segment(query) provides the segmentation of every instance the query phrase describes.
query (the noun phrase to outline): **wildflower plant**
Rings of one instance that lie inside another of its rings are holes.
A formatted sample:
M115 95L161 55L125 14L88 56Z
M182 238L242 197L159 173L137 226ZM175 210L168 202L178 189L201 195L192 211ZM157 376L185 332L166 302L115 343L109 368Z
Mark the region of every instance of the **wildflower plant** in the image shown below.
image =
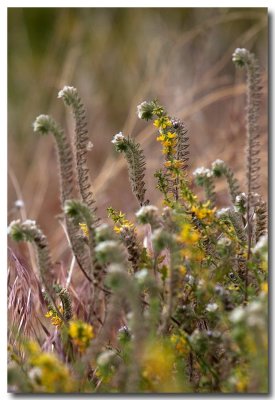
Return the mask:
M146 190L145 159L143 151L135 139L120 132L111 141L116 151L124 156L127 162L131 187L139 205L134 218L129 219L123 211L108 207L108 221L101 223L97 215L87 164L87 152L90 146L84 107L75 87L66 86L57 94L73 112L75 123L75 134L73 147L64 132L51 117L40 115L34 123L34 131L41 134L52 133L56 141L61 175L61 206L72 251L82 274L77 277L76 268L66 286L51 258L47 239L35 221L11 221L8 232L11 238L17 241L29 241L36 247L41 301L38 329L27 336L16 326L11 327L9 354L9 385L17 392L145 393L152 392L187 393L266 393L268 389L267 331L268 271L267 234L267 206L257 191L259 187L259 131L257 123L259 112L259 71L255 56L245 49L236 49L232 58L236 65L246 68L248 80L246 188L241 188L232 170L224 161L217 159L209 168L201 167L190 173L188 132L184 122L170 115L158 100L144 101L137 107L137 117L154 125L154 134L162 153L162 165L155 173L156 187L162 195L163 207L156 207L149 202ZM216 202L216 180L224 177L228 185L230 206L220 208ZM193 183L205 189L201 199L193 190ZM81 290L76 290L72 281L76 277L82 281ZM75 187L73 182L74 160L77 166Z

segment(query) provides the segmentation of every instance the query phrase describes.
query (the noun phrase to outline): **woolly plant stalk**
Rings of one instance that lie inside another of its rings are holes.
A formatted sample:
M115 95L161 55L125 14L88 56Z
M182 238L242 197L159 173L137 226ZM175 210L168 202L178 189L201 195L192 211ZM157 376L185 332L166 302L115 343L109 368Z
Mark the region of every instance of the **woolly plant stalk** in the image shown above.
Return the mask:
M92 314L96 315L99 308L99 303L104 301L100 295L100 285L102 281L103 271L101 264L97 261L95 250L96 246L95 237L95 217L88 205L80 201L76 200L66 200L64 207L64 211L67 216L70 220L76 227L83 223L87 230L87 237L89 246L90 254L89 262L88 267L88 272L89 278L91 285L90 302L89 319L92 315Z
M141 148L139 143L136 143L134 139L129 137L125 138L121 132L113 137L112 143L114 144L117 151L124 153L128 165L129 177L130 181L132 190L140 206L146 205L150 202L145 199L146 188L144 179L145 173L145 167L146 163L143 151Z
M54 285L54 289L61 301L63 310L63 315L65 320L68 321L71 319L73 315L72 310L72 304L70 296L68 290L59 285Z
M240 194L240 190L238 181L237 180L234 176L234 174L230 167L222 160L218 159L212 163L212 172L215 177L220 177L224 176L226 179L228 185L229 191L233 205L235 203L236 197Z
M93 194L91 187L87 157L89 142L85 109L80 97L78 93L76 88L67 86L65 86L58 94L58 98L62 98L66 106L72 107L74 117L75 121L75 139L76 159L78 180L81 196L83 201L90 209L94 214L95 210L95 202Z
M43 135L52 133L55 139L57 150L59 163L60 175L61 201L62 207L66 201L72 197L74 187L73 182L74 171L73 164L73 153L69 141L64 132L58 125L53 118L47 115L39 115L33 124L34 132ZM77 261L83 271L83 269L87 269L87 255L85 251L84 243L78 238L78 230L66 217L66 224L69 238L71 243L72 249Z
M160 334L167 333L169 322L172 315L174 309L175 301L177 298L177 294L178 272L177 268L179 253L179 248L176 242L174 235L167 228L167 222L164 228L157 229L153 234L153 242L155 257L156 259L164 250L166 253L166 255L169 272L169 276L168 283L166 301L166 307L163 311L162 317L162 321L161 325L159 329ZM167 219L169 218L167 215Z
M232 210L229 210L228 212L228 216L233 226L237 236L242 245L246 245L245 244L247 241L247 235L244 229L242 218L241 214Z
M171 119L173 128L177 136L176 145L176 152L175 159L180 162L181 176L176 178L176 183L172 184L172 188L175 200L178 201L179 195L179 180L184 180L188 166L189 156L189 145L188 141L189 141L188 131L184 124L181 120L174 118Z
M259 110L261 89L260 78L260 72L258 62L254 54L243 48L237 48L233 54L232 60L236 66L245 68L247 75L247 120L246 157L246 169L247 191L247 230L248 244L247 259L249 260L251 255L252 237L253 236L251 218L250 220L251 209L254 205L253 196L252 194L258 190L260 186L260 159L259 155L260 151L260 144L259 139L260 135L260 131L258 122L259 118ZM247 298L248 274L248 270L246 266L246 300Z
M117 211L111 207L108 207L107 212L108 210L108 216L114 221L115 225L114 229L119 235L122 242L126 248L128 252L128 259L132 266L134 272L137 271L142 254L142 247L138 240L136 230L134 226L130 221L125 218L125 214Z
M140 258L141 258L142 250L141 246L138 242L137 236L135 228L130 227L122 227L120 232L120 236L127 249L128 253L128 259L131 264L132 264L133 272L135 272L138 270Z
M175 303L177 296L178 270L177 272L176 266L176 262L177 256L176 258L175 250L171 249L170 254L169 273L168 288L167 303L167 307L166 311L163 316L163 320L162 325L159 330L163 333L167 333L169 326L169 322L173 312Z
M133 357L136 362L131 364L129 371L129 376L126 389L129 392L133 393L138 389L140 368L140 358L142 349L142 345L145 337L145 329L143 321L142 309L140 299L140 294L137 285L127 273L125 269L122 265L115 264L111 264L108 270L107 282L113 291L113 292L118 294L131 308L133 314L131 319L132 323L133 341Z
M189 157L189 140L188 131L185 125L181 120L172 117L172 121L173 127L177 135L176 155L176 159L182 161L181 168L184 172L188 167Z
M22 241L30 242L34 244L36 250L38 262L39 275L42 286L42 288L47 294L54 305L55 311L62 320L64 320L64 318L61 314L56 306L54 298L54 292L53 288L54 282L53 268L53 264L51 258L47 239L41 229L37 226L35 221L29 220L22 222L19 220L10 222L8 230L10 237L17 242Z
M266 202L262 200L259 200L259 201L255 207L256 221L256 227L255 236L256 244L262 235L263 236L267 234L267 209Z
M65 321L69 321L72 317L72 304L70 296L67 289L62 287L58 284L53 284L53 288L55 292L58 296L60 298L62 306L62 314ZM47 292L44 292L43 295L48 307L49 311L56 313L55 308L50 297Z

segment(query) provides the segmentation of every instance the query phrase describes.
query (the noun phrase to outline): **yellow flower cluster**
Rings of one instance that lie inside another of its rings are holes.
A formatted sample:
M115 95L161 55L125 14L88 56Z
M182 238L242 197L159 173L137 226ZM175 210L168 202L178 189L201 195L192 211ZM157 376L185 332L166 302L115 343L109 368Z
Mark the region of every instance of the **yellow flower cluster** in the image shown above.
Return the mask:
M261 291L266 294L268 293L268 282L262 282L261 285Z
M57 326L59 328L61 327L63 322L61 318L59 317L57 313L52 310L49 310L45 315L46 318L50 318L51 319L51 323L53 326ZM61 314L63 314L63 308L64 307L60 306L58 307Z
M236 381L235 387L236 385L236 391L242 393L247 392L248 386L248 377L246 372L242 370L238 369L237 368L236 373L235 377Z
M134 224L130 222L130 221L125 218L125 214L121 212L119 212L117 219L115 223L114 230L117 233L121 233L121 231L125 228L134 228Z
M161 131L160 135L157 137L157 141L161 142L162 146L163 146L162 153L171 156L175 154L175 147L177 143L177 137L176 133Z
M182 228L180 233L179 238L180 242L184 243L185 244L194 244L198 242L200 238L200 233L194 230L194 229L191 224L187 223L185 223Z
M215 214L216 209L210 209L209 206L209 202L206 203L201 205L202 206L197 206L193 205L191 209L191 212L195 214L197 218L211 220Z
M84 352L89 345L90 344L90 340L94 338L93 326L81 321L70 321L69 326L68 332L73 342L78 348L80 352Z
M134 224L127 220L125 220L123 224L119 225L115 225L114 227L114 231L117 233L121 233L121 231L125 228L133 228L134 226Z
M172 122L170 120L167 116L161 116L155 120L153 124L156 127L161 130L172 126Z
M190 223L186 222L183 226L178 236L178 240L180 244L184 244L185 245L181 250L181 255L187 259L191 259L195 261L201 261L204 259L205 255L204 251L198 246L193 246L198 243L201 238L201 234L196 230L193 227Z
M172 344L174 345L177 352L182 355L188 355L189 352L188 343L185 337L181 335L172 334L170 338Z
M86 223L79 223L80 228L85 236L88 237L89 237L89 231Z
M143 358L143 375L146 379L155 381L153 380L161 381L162 383L171 378L171 376L175 359L173 354L169 348L160 343L153 343L147 350Z
M26 349L29 354L29 357L28 361L31 367L34 367L29 371L29 375L33 383L35 391L51 393L64 392L70 392L74 390L74 384L69 372L68 368L52 353L42 352L40 346L35 341L31 341L26 343Z
M187 271L186 267L183 265L182 264L179 268L179 271L182 276L185 276Z

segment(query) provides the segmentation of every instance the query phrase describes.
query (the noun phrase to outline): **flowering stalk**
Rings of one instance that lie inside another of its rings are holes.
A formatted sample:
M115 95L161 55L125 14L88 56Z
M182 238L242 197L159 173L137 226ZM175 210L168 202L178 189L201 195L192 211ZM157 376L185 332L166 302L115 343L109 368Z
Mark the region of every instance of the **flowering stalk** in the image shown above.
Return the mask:
M65 320L68 321L72 318L72 304L70 296L67 289L59 285L54 285L54 289L60 299L62 304L63 314Z
M260 237L266 235L267 233L267 209L266 202L260 199L255 208L256 218L256 233L255 231L256 239L256 243L259 241Z
M107 282L111 289L121 297L131 308L133 314L132 318L133 344L132 352L135 363L131 363L129 372L129 376L126 390L132 393L137 391L139 380L140 358L143 343L145 336L145 332L141 305L139 291L137 286L121 265L115 264L111 264L108 271Z
M45 291L43 294L44 299L47 303L48 311L45 316L47 318L51 318L51 322L53 326L61 327L64 320L67 322L68 321L72 318L72 308L71 299L67 289L57 284L56 283L53 287L53 288L55 292L59 297L61 301L61 305L58 308L58 309L63 317L63 319L60 318L56 311L56 309L51 300L50 296Z
M128 163L129 177L133 194L135 195L140 206L148 204L149 200L145 200L145 195L146 191L144 178L145 174L145 159L143 151L140 147L140 144L135 142L134 139L129 137L125 138L121 132L114 136L112 142L118 152L123 152Z
M81 202L77 200L66 200L64 207L65 214L70 218L72 222L76 227L82 224L82 229L86 234L88 240L89 246L89 250L90 256L87 261L88 269L84 272L88 273L90 284L91 284L90 289L90 309L88 313L90 319L92 316L92 314L97 315L97 311L99 311L99 303L103 303L104 301L100 292L100 286L102 282L103 276L103 268L101 264L98 260L96 256L95 226L95 218L87 204ZM98 319L101 321L101 318Z
M223 160L217 159L212 164L212 172L215 177L218 177L225 176L226 179L228 184L229 190L231 196L232 202L234 205L237 196L240 194L240 190L238 182L234 175L233 171L229 168Z
M46 237L38 226L37 226L35 221L29 220L22 222L19 220L10 222L8 230L9 234L13 240L18 241L28 241L34 243L37 251L38 260L40 277L42 283L47 289L51 287L54 281L53 270L53 265L49 251L48 242Z
M46 237L39 227L37 226L35 221L29 220L22 222L19 220L13 221L9 224L8 232L11 238L16 241L27 241L32 242L35 246L37 254L39 271L40 279L43 288L53 303L55 308L56 313L58 314L59 318L63 319L63 318L55 304L53 286L54 282L53 265L50 254L49 249L48 242Z
M93 194L91 189L91 185L89 176L89 172L87 160L87 153L89 150L89 141L85 111L84 106L78 93L76 88L67 86L65 86L58 94L58 98L62 98L65 104L66 105L72 107L73 112L75 121L75 138L76 158L78 178L79 187L83 202L90 208L93 213L95 212L95 202Z
M255 204L253 200L252 191L256 192L260 186L260 160L259 156L260 150L260 144L259 139L260 135L260 131L258 123L259 117L259 110L261 89L260 78L260 74L258 62L254 54L250 53L247 49L241 48L243 49L237 48L233 54L232 60L237 67L245 67L247 75L247 137L246 150L247 154L246 167L247 191L247 213L246 217L247 221L248 244L247 259L250 260L253 231L252 233L251 214L251 209ZM246 267L246 300L247 298L248 276L248 270Z
M63 206L66 200L71 199L73 192L73 178L74 174L72 150L69 141L64 132L50 116L44 115L39 115L33 124L34 132L43 135L52 133L55 139L57 148L60 172L61 204ZM80 267L83 270L87 269L87 255L84 248L83 241L78 238L78 230L66 217L66 225L73 252Z
M142 254L142 248L137 238L136 230L134 226L130 221L125 218L125 214L118 212L111 207L107 208L108 215L115 223L114 231L119 234L122 241L127 249L128 253L128 260L131 262L134 273L137 271Z
M72 150L69 141L64 132L58 125L53 118L47 115L41 115L36 118L33 125L34 132L43 135L52 133L54 137L56 142L59 159L59 164L61 177L60 181L61 193L61 204L64 204L65 200L71 198L72 196L74 186L73 185L73 179L74 175L73 164Z

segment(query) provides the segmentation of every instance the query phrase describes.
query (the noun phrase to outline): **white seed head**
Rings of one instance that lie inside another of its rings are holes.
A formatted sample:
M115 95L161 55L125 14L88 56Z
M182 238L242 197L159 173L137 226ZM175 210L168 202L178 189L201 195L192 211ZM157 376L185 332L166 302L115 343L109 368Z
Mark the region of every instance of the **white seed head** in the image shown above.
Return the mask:
M91 151L93 149L94 145L90 140L89 142L88 142L86 147L87 151Z
M212 177L212 171L209 169L204 167L200 167L193 171L193 176L198 177L203 177L201 178L205 177L209 178Z
M227 215L228 213L231 209L230 207L224 207L226 208L222 208L216 212L217 217L220 217L224 215Z
M236 196L235 202L238 203L242 201L246 201L247 200L247 196L244 192Z
M108 252L118 248L118 244L117 241L112 240L109 240L101 242L96 246L95 251L98 252Z
M100 354L98 358L97 357L97 362L98 366L103 367L109 364L109 363L116 354L115 351L111 350L108 350Z
M122 132L120 132L114 136L111 142L111 143L115 144L124 140L125 138Z
M29 370L28 375L31 381L34 381L40 378L42 374L42 372L40 368L38 367L33 367L33 368Z
M143 101L142 103L137 106L137 114L139 119L142 119L144 110L148 104L147 101Z
M123 273L125 272L124 268L119 264L111 264L108 268L108 273L112 274Z
M7 229L7 234L9 235L11 232L14 226L19 225L21 223L20 219L16 220L11 221Z
M218 245L223 246L230 246L231 244L231 240L227 237L223 237L219 239L217 243Z
M243 307L236 307L231 313L229 317L230 321L234 323L236 323L240 322L244 319L245 315L245 311Z
M58 93L58 98L63 98L69 95L75 94L77 92L76 88L73 88L75 87L65 85Z
M26 227L31 228L36 227L36 222L37 221L28 219L26 220L22 223L22 227L24 225Z
M242 65L246 62L249 55L249 51L247 49L243 48L236 48L232 56L232 61L237 64Z
M139 283L144 283L144 282L148 276L149 274L148 275L148 270L144 268L139 271L135 273L135 276Z
M33 129L35 133L45 134L48 133L54 129L54 123L53 119L49 116L44 114L40 114L36 119L33 124Z
M218 167L222 165L224 165L224 161L220 159L216 159L213 163L212 161L212 168L214 168Z
M152 213L153 211L153 213L158 211L158 208L156 206L150 205L146 205L148 206L143 206L137 211L136 215L137 217L143 215L147 215L148 213Z
M209 312L215 312L218 308L218 304L216 303L209 303L208 305L207 303L206 310Z
M24 206L24 201L20 199L19 199L14 202L14 206L19 209L23 208Z
M185 277L186 282L190 284L190 285L194 285L193 284L195 280L194 277L190 274L186 274Z

